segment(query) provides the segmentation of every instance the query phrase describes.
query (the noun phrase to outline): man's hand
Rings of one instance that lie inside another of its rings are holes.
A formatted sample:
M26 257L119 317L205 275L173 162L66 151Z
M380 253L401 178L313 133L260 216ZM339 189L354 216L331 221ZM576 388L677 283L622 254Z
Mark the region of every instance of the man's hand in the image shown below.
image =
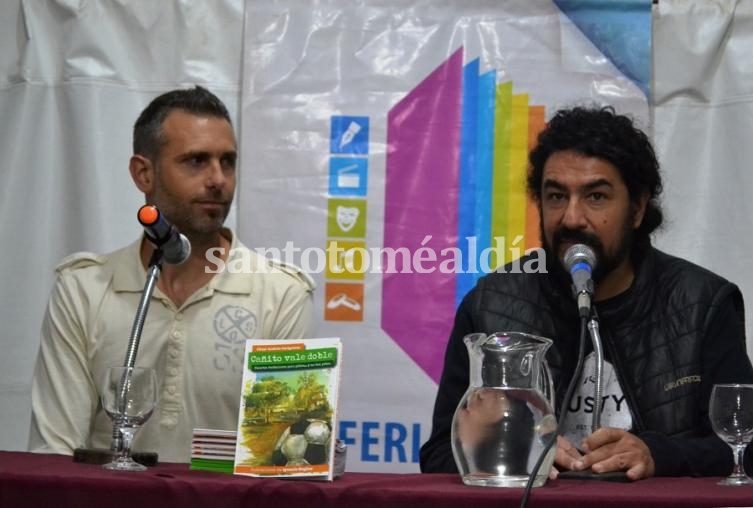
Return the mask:
M570 465L572 470L579 471L589 469L597 473L617 471L626 471L627 477L631 480L637 480L653 476L655 472L655 465L649 449L643 441L636 436L624 430L604 427L594 432L583 441L582 446L585 455L578 459L571 459ZM568 457L563 457L563 466L567 465ZM560 449L558 445L557 458L560 459Z
M556 479L559 470L574 470L574 463L582 458L582 454L565 438L558 435L554 465L558 467L552 467L549 476L550 479Z

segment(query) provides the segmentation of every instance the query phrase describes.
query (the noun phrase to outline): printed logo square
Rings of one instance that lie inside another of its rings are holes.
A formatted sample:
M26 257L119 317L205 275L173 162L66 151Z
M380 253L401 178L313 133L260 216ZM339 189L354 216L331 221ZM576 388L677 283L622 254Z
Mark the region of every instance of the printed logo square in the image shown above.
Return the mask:
M352 157L331 157L329 167L329 194L335 196L366 196L367 192L368 178L367 172L368 166L368 158Z
M369 253L366 249L365 241L347 241L329 240L327 243L326 260L327 264L326 269L326 278L338 280L362 280L366 277L364 275L369 265Z
M325 286L325 295L324 318L327 321L363 321L364 293L364 284L359 284L327 283Z
M327 232L329 237L358 238L365 238L366 234L366 225L367 201L362 199L328 199L328 221Z
M359 116L331 116L331 145L330 152L334 154L368 154L369 134L369 117Z

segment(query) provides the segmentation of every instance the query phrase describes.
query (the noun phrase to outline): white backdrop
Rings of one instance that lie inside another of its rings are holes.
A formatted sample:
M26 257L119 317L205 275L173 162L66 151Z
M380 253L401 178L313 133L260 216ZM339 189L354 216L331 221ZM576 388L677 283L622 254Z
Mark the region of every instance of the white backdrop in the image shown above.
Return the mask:
M534 222L509 218L525 207L525 155L514 160L513 152L524 154L531 140L528 117L535 108L550 115L559 107L585 101L613 104L619 111L634 115L642 125L648 124L647 96L598 49L559 7L549 0L463 0L390 0L389 5L349 0L321 0L312 6L296 0L248 0L246 16L240 146L248 172L239 189L239 234L264 247L324 248L330 242L358 246L372 253L392 247L418 253L420 239L432 236L425 245L440 259L443 248L458 245L461 203L467 198L479 216L505 216L514 227L499 228L494 234L510 243ZM301 253L290 258L312 273L319 287L316 307L322 336L342 336L344 360L338 435L349 446L348 469L360 471L416 471L419 445L429 437L433 401L456 305L458 275L441 271L439 262L422 263L423 273L378 273L389 270L389 263L373 253L366 274L326 272L324 258ZM649 74L651 3L643 0L643 10L622 13L621 22L632 21L637 27L629 51L643 54L645 77ZM491 159L490 186L500 190L488 204L474 192L485 185L484 164L458 163L463 137L484 139L486 132L494 139L490 146L473 146L474 160ZM468 219L468 236L475 234L479 252L487 247L483 233L488 229ZM349 125L361 127L352 141L344 144L340 133ZM503 124L522 133L506 147ZM496 90L494 104L473 97L491 89ZM344 167L359 182L338 183ZM474 120L459 117L471 111L469 104L479 105ZM477 184L463 186L462 166ZM497 123L492 128L479 119L488 114ZM505 107L506 89L517 105ZM480 125L476 134L466 135L469 125ZM358 310L340 305L346 296ZM254 221L252 217L275 217L274 221ZM517 176L521 185L507 184ZM523 206L513 207L519 195ZM343 223L343 213L354 219Z
M132 127L140 110L157 94L178 87L202 83L224 99L232 116L237 117L244 7L242 0L172 1L131 0L127 2L74 0L5 0L0 3L0 232L5 259L0 272L0 449L20 450L26 448L30 411L30 383L38 342L39 327L53 279L53 268L62 257L78 250L108 251L129 243L140 233L135 213L144 200L128 176L128 161L131 154Z
M753 308L753 206L750 195L753 190L753 95L753 60L750 55L753 32L753 2L749 0L702 1L660 0L654 12L654 140L664 170L666 226L657 243L660 247L699 263L739 284L746 299L748 351L752 352Z
M204 84L224 99L237 119L240 87L244 6L242 0L166 1L6 0L0 4L0 225L5 257L0 269L0 449L24 450L28 428L30 379L38 342L38 330L56 262L71 251L82 250L108 251L129 242L139 233L134 216L141 201L127 174L132 125L140 109L157 93L180 86ZM746 142L753 130L753 61L747 55L753 30L753 1L661 0L654 12L654 130L657 149L664 169L667 228L657 239L660 247L700 263L739 283L748 299L748 344L751 351L753 278L748 255L753 245L749 231L752 222L746 192L753 187L747 165L753 158L753 143Z

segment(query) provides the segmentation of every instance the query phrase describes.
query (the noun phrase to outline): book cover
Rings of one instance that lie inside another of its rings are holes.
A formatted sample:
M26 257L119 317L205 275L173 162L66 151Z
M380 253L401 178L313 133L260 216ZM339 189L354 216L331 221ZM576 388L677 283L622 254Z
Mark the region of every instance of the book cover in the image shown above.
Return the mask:
M234 466L234 474L269 477L325 479L332 480L334 471L334 446L336 435L336 417L341 361L341 342L338 337L297 340L248 340L246 344Z

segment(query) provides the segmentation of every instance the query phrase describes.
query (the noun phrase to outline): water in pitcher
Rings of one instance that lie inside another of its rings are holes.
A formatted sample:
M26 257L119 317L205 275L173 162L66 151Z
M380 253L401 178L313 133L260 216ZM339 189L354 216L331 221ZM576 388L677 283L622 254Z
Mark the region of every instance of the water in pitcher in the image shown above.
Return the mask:
M539 390L501 387L477 387L468 390L459 404L453 421L452 434L453 452L464 483L468 485L510 487L525 487L535 464L548 441L553 438L556 427L556 420L551 406ZM545 483L554 459L556 446L552 446L539 470L533 485L537 487Z

